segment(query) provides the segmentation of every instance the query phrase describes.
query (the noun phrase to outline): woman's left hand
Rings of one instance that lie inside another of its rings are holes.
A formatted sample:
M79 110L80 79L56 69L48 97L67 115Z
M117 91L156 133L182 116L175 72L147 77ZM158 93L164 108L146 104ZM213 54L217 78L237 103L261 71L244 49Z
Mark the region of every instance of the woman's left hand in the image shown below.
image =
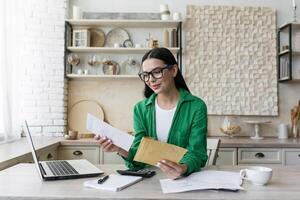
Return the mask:
M186 173L187 169L187 165L185 164L178 164L174 162L167 160L162 160L157 163L157 166L166 174L168 178L175 179L181 176Z

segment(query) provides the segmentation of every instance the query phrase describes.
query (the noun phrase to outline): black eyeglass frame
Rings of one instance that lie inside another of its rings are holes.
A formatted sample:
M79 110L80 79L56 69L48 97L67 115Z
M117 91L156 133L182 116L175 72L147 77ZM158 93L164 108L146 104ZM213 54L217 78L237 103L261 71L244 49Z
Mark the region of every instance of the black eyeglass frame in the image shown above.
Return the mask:
M143 81L146 82L150 80L150 74L151 76L154 80L155 80L163 78L164 74L163 71L166 69L170 70L174 65L169 65L165 64L163 68L157 67L152 70L149 72L142 72L138 74L139 78ZM161 70L156 72L161 74L160 75L159 77L155 77L155 75L153 75L153 71L157 70L159 69ZM145 79L141 78L144 77L141 75L146 74L147 74L147 77L149 78Z

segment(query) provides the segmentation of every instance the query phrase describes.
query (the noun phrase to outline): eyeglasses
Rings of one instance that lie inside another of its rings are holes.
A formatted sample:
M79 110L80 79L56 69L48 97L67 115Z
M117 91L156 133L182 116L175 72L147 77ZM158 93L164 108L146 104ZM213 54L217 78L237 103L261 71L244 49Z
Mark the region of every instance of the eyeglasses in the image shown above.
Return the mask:
M152 71L148 72L142 72L138 74L141 80L145 82L149 81L150 77L150 74L154 80L162 78L164 74L163 72L165 69L169 69L168 70L172 68L174 66L172 65L164 65L166 66L162 68L158 67L153 69Z

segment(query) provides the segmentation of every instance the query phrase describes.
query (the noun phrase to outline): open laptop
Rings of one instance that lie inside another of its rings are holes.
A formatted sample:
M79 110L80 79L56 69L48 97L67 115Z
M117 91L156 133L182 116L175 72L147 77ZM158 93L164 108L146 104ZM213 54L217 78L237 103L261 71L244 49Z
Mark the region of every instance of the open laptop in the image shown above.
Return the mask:
M88 161L84 159L74 160L61 160L47 161L43 161L39 162L37 158L36 152L31 135L27 122L25 120L25 122L27 129L27 137L31 147L33 159L37 170L39 175L42 180L51 180L66 179L70 179L90 177L99 176L97 175L103 174L103 171L102 171Z

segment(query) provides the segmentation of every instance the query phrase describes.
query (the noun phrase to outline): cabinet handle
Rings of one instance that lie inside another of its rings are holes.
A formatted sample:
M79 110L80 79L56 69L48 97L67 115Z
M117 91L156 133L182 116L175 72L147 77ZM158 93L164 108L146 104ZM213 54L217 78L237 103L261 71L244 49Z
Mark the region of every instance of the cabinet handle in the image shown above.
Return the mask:
M257 158L264 158L265 156L263 153L259 152L260 153L256 153L255 156Z
M53 158L53 156L50 152L47 156L47 160L49 160Z
M75 151L74 150L73 155L77 156L81 156L83 154L82 151L76 150L78 151Z

